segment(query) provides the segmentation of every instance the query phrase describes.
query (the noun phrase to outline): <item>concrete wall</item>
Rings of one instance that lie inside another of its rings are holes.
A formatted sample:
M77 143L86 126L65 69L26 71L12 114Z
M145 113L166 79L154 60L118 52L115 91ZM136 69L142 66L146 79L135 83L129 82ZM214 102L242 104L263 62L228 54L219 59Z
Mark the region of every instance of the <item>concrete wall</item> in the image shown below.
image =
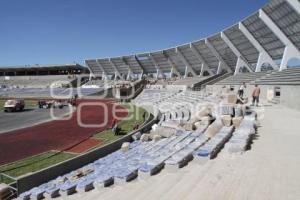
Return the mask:
M290 108L295 109L300 111L300 86L294 86L286 85L288 86L272 85L260 85L261 91L260 100L261 104L267 102L267 96L268 90L273 90L277 87L279 87L281 92L280 100L280 104ZM206 87L207 92L212 92L215 94L220 94L225 91L224 86L218 85L210 85ZM252 85L247 85L247 87L245 91L245 95L248 96L250 101L252 100L251 95L252 97L252 93L254 86ZM233 86L234 88L234 93L237 93L239 86L237 85L238 86ZM229 88L229 85L225 87Z
M59 176L63 175L82 167L103 157L121 148L121 145L125 142L130 142L132 139L132 135L139 131L143 132L152 127L153 124L157 122L157 116L150 115L146 122L140 129L129 134L120 139L105 146L96 149L83 155L74 158L58 164L37 172L17 179L17 183L18 195L33 188L58 177Z
M114 98L113 89L111 88L107 88L109 89L105 89L102 91L98 92L88 96L92 97L95 96L97 97L100 96L102 98Z
M210 86L206 86L206 91L211 92L215 94L221 94L225 92L226 92L227 88L231 88L230 87L228 84L225 89L224 86L218 85L208 85ZM261 90L261 93L260 98L261 102L262 102L266 101L267 97L267 93L268 89L270 89L275 88L272 86L260 86ZM249 100L251 100L252 94L253 88L254 90L254 85L247 85L247 89L246 87L244 96L249 97ZM232 93L237 94L238 90L240 86L238 85L234 85L236 86L230 86L234 88L234 91L233 89Z
M280 102L281 104L290 108L295 109L300 111L300 86L281 86L281 93Z

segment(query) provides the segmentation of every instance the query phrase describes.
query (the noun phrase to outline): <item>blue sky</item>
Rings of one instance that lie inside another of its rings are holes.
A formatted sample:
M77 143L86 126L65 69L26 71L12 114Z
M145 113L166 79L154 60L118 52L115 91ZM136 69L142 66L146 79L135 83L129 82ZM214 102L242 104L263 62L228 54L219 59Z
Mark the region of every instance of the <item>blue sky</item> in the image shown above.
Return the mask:
M162 49L206 37L235 23L256 11L268 1L266 0L187 0L181 1L169 0L55 0L0 0L0 66L11 65L40 64L60 64L77 62L82 63L84 59L117 56Z

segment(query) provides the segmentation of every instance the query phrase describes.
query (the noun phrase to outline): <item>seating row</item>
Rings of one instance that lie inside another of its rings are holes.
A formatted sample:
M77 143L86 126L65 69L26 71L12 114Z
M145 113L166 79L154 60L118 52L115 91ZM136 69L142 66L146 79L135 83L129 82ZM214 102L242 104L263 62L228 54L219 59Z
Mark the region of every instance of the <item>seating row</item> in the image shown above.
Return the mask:
M236 128L231 138L225 146L226 151L230 152L231 153L241 153L245 151L250 144L253 138L256 131L255 130L255 121L254 117L250 116L252 117L246 116L238 128Z
M184 166L195 156L207 157L216 154L228 139L231 135L232 127L223 127L216 136L211 139L205 136L203 132L177 131L177 133L169 138L164 138L156 142L152 141L147 142L135 141L129 145L129 150L124 153L121 149L84 167L78 170L68 173L20 195L19 199L31 199L54 198L60 195L63 197L75 193L83 193L95 188L98 189L109 186L112 184L122 184L138 177L142 179L154 175L162 170L164 166L168 169L177 169Z
M270 71L268 71L266 72L247 73L240 73L236 75L233 75L214 84L217 85L241 85L243 82L248 83L249 83L267 75L268 74L272 72Z

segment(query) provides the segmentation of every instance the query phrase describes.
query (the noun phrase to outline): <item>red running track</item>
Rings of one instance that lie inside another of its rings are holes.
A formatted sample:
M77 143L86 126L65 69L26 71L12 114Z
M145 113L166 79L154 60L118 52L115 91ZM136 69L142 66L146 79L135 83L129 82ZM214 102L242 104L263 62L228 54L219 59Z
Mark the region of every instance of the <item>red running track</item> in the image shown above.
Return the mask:
M72 148L67 150L67 152L72 153L76 153L78 154L83 153L100 144L101 144L101 141L97 139L90 138L90 139L84 141L78 145Z
M56 150L61 151L70 149L89 138L94 134L102 131L111 126L111 122L113 118L113 102L106 100L82 100L77 103L83 105L82 103L102 103L107 106L107 115L108 123L105 123L105 127L82 127L78 125L77 120L80 117L85 124L100 124L104 122L105 116L105 109L100 106L83 106L81 114L77 111L73 113L71 119L67 120L60 120L47 122L42 124L2 134L0 134L0 165L12 162L45 152L52 150ZM121 112L115 113L119 117L123 117L127 116L127 111L120 106L116 106Z

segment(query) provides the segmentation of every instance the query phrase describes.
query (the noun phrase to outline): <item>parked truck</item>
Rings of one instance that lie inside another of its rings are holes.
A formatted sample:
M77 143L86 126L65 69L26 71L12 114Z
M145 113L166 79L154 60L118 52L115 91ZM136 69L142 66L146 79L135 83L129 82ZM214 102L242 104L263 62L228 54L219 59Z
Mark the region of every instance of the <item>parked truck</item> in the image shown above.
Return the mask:
M4 111L6 112L10 112L23 111L25 107L25 101L22 99L15 99L11 100L7 100L4 105Z

